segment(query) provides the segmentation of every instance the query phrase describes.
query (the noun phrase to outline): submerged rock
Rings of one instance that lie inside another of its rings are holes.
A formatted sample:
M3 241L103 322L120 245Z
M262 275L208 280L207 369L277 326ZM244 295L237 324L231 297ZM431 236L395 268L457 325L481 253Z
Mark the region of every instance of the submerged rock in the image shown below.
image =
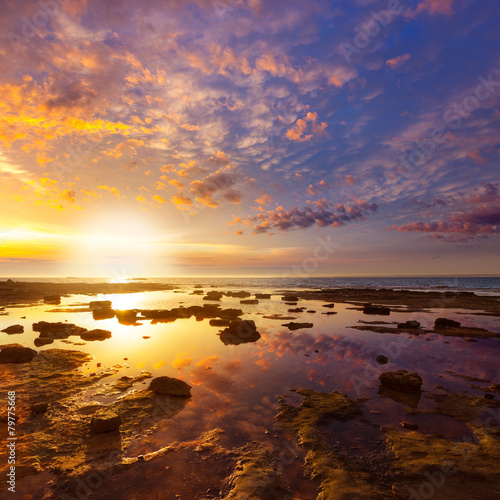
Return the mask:
M295 330L307 328L312 328L314 325L311 323L289 322L291 323L284 324L280 326L288 327L291 330Z
M36 355L38 351L19 345L12 346L3 347L0 353L0 363L25 363L31 361Z
M115 311L110 307L95 307L92 311L92 315L94 320L98 320L111 319L115 317L116 315Z
M237 319L231 321L228 327L220 333L220 340L226 345L237 345L245 343L255 342L261 338L261 334L257 331L254 320L243 320Z
M119 429L120 425L122 424L122 420L120 416L116 413L108 409L103 409L94 414L90 424L90 428L93 433L101 433L114 431Z
M0 331L9 334L19 334L24 333L24 327L21 325L12 325Z
M61 296L57 295L49 295L51 296L47 296L43 297L43 301L48 304L60 304L61 300Z
M405 370L398 370L398 371L382 373L379 377L380 383L384 386L394 390L406 393L419 393L423 382L422 378L416 373L409 372Z
M56 323L42 321L33 324L32 327L33 331L40 332L40 338L65 339L72 335L79 335L87 330L86 328L80 327L74 324L58 322Z
M173 378L166 376L162 376L153 379L150 384L149 389L156 394L172 396L189 397L191 388L188 384L181 380Z
M100 308L111 308L112 306L112 302L108 300L103 300L105 301L90 301L89 304L89 308L93 310L93 309Z
M434 327L436 329L454 327L460 327L461 323L457 321L452 320L445 318L438 318L435 320Z

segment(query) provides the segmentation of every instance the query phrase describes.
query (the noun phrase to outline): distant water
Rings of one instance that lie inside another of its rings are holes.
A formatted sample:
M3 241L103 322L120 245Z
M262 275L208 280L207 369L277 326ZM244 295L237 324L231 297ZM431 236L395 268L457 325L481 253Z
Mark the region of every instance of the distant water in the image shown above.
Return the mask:
M204 287L213 287L247 289L278 290L340 288L384 288L414 290L459 291L473 291L479 294L495 295L500 293L500 276L484 277L461 276L463 277L353 277L345 278L323 277L251 278L246 277L238 278L133 278L127 281L151 282L178 285L182 287L191 287L198 284ZM73 283L78 282L89 282L94 283L111 281L104 278L11 278L18 281Z

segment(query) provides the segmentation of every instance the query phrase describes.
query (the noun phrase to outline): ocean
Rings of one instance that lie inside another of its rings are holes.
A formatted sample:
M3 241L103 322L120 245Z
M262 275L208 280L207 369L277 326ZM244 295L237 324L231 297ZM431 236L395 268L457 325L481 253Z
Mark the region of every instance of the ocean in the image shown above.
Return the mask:
M500 276L464 276L452 277L445 277L285 277L268 277L264 278L246 277L233 277L167 278L120 278L116 280L104 278L11 278L16 281L31 282L97 282L122 281L139 281L161 283L189 287L199 284L205 287L248 289L277 290L341 288L381 288L415 290L442 290L473 291L478 294L493 295L500 294Z

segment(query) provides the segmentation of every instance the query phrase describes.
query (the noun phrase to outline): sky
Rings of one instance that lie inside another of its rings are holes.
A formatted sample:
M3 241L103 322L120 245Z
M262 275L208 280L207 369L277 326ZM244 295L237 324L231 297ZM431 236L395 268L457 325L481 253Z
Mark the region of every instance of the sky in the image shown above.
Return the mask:
M345 1L285 0L140 0L48 0L34 1L0 0L0 276L98 276L120 278L136 276L338 276L499 274L500 194L500 5L477 0L353 0Z

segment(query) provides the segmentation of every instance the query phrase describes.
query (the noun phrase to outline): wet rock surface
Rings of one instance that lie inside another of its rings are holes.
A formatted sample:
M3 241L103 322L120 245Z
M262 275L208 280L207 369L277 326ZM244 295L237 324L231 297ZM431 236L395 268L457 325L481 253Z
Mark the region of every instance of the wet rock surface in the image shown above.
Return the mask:
M171 396L184 397L190 397L191 393L191 388L188 384L181 380L166 376L163 376L152 379L148 389L156 394Z
M0 349L0 363L26 363L32 360L36 355L38 351L19 345L15 345L11 346L7 346Z
M290 330L294 331L295 330L310 328L313 328L314 324L305 322L304 323L296 322L291 322L289 323L281 325L285 327L286 327Z
M408 393L418 393L420 390L423 382L421 377L416 373L405 370L398 370L398 371L382 373L379 377L381 385L393 390Z
M220 340L226 345L237 345L247 343L255 342L259 340L261 336L257 329L253 320L232 320L227 328L224 329L220 334Z
M24 326L20 325L12 325L2 330L1 331L1 332L9 334L19 334L24 333Z

